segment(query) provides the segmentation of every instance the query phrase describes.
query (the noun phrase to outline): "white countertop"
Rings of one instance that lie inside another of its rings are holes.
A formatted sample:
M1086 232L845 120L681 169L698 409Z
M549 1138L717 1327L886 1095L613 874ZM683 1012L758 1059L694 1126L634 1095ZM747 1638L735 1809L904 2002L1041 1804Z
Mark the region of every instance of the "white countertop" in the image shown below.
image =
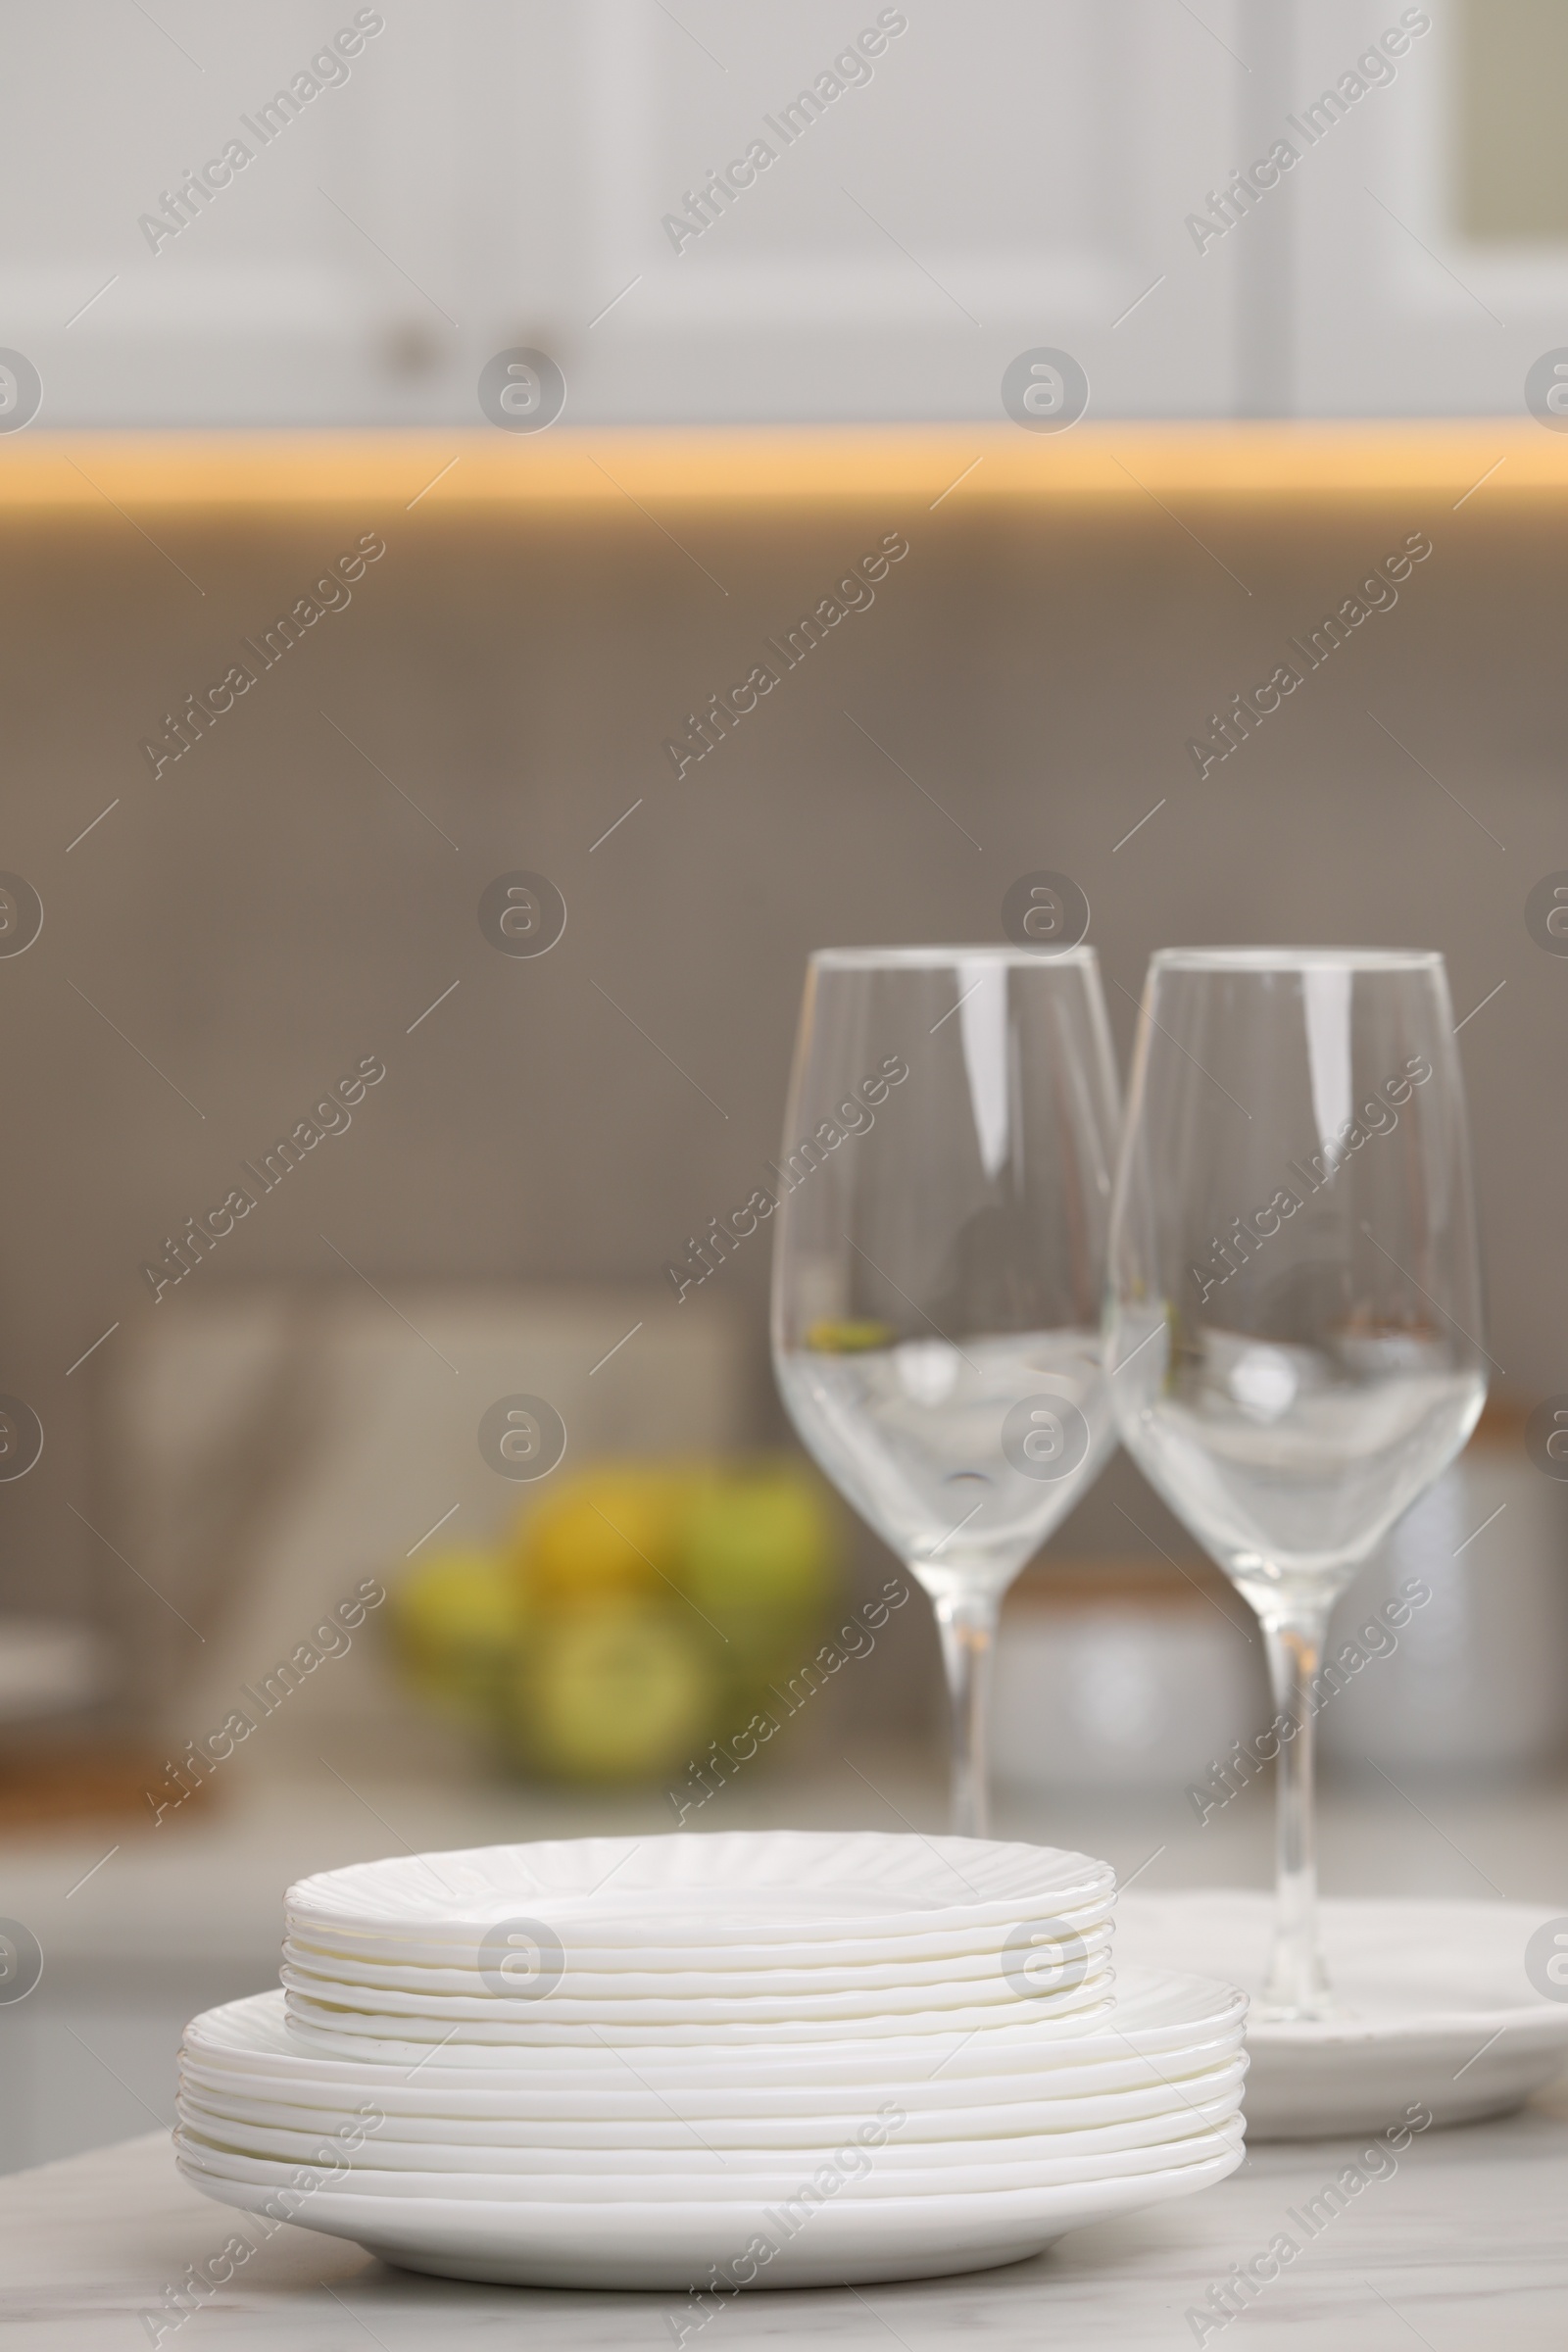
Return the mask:
M1568 2333L1568 2095L1561 2088L1508 2121L1433 2133L1412 2143L1393 2178L1372 2183L1224 2335L1238 2345L1268 2337L1298 2352L1389 2352L1420 2342L1436 2352L1558 2352ZM742 2295L689 2341L704 2352L808 2341L819 2352L902 2343L907 2352L936 2352L964 2336L1005 2352L1038 2352L1042 2344L1169 2352L1199 2339L1187 2315L1233 2265L1250 2258L1287 2225L1284 2215L1330 2181L1354 2142L1261 2146L1230 2180L1195 2197L1069 2234L1044 2256L995 2272L910 2284ZM557 2352L672 2346L677 2296L483 2287L393 2271L348 2243L287 2226L248 2263L244 2277L161 2342L187 2348L244 2345L251 2352L436 2352L535 2343ZM0 2345L22 2352L124 2352L151 2339L140 2316L225 2242L227 2214L179 2180L166 2137L157 2134L0 2180Z

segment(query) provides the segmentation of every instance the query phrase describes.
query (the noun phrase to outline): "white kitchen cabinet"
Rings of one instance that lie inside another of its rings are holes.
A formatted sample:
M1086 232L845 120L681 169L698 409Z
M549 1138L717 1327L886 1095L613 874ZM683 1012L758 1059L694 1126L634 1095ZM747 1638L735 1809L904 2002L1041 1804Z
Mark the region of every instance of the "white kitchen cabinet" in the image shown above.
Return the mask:
M1091 415L1224 413L1235 385L1233 268L1192 269L1179 196L1209 185L1229 151L1237 66L1216 34L1168 0L1134 0L1111 11L1069 0L993 0L979 13L951 0L892 8L809 0L773 20L715 6L681 8L682 22L714 47L708 59L654 7L594 0L583 81L593 92L582 279L615 307L574 344L585 413L597 417L1001 417L1001 374L1022 351L1064 348L1089 373ZM1222 36L1236 11L1221 0L1203 12ZM741 186L703 176L738 164Z
M1284 191L1291 210L1289 408L1303 415L1521 415L1531 365L1568 340L1568 204L1552 172L1534 168L1531 152L1551 121L1550 147L1559 151L1568 51L1560 0L1456 0L1450 5L1364 7L1361 0L1302 0L1294 10L1288 84L1278 92L1300 127L1301 158ZM1383 35L1407 38L1404 54L1383 60L1393 79L1374 79Z
M565 372L569 422L1002 416L1001 374L1021 352L1064 348L1087 369L1096 416L1224 414L1236 401L1235 269L1225 255L1197 270L1181 216L1228 160L1240 68L1230 53L1238 0L1123 0L1112 10L1081 0L914 0L910 8L821 0L768 13L737 0L576 0L572 8L427 0L371 8L280 0L259 13L164 0L152 16L114 0L65 0L13 13L0 120L0 179L10 231L0 263L0 346L21 351L42 377L44 425L480 422L477 375L498 351L544 348Z
M570 31L538 9L363 6L349 0L271 0L267 10L203 9L190 0L161 0L152 16L114 0L65 0L10 11L0 110L0 182L8 230L0 266L0 344L24 352L44 381L40 426L389 424L473 417L470 348L495 349L551 305L559 257L547 227L565 198L534 127L556 116L540 86L565 74Z
M567 423L1001 418L1004 369L1021 355L1063 350L1087 371L1090 416L1520 413L1526 369L1568 332L1568 169L1556 161L1568 44L1560 0L1456 0L1443 8L1350 0L806 0L774 13L743 0L404 1L384 8L281 0L260 13L165 0L153 15L109 0L13 10L0 108L0 181L10 232L0 262L0 351L20 351L41 376L44 425L480 424L479 372L500 354L543 349L565 375Z

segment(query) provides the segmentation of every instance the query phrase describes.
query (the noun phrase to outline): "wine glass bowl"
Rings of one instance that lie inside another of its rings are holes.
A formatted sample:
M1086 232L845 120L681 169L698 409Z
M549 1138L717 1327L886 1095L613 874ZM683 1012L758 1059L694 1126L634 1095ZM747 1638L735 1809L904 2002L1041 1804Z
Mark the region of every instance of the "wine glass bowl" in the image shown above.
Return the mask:
M993 948L822 952L810 959L774 1213L773 1348L779 1389L802 1439L826 1473L921 1584L935 1603L955 1705L955 1826L983 1834L985 1672L1004 1590L1096 1476L1114 1444L1099 1333L1116 1107L1115 1081L1095 958L1086 947L1054 953Z
M1281 1934L1267 2001L1278 2016L1326 2015L1330 1996L1316 1952L1311 1837L1311 1729L1330 1607L1398 1516L1428 1488L1465 1442L1484 1402L1487 1365L1463 1094L1442 956L1396 951L1177 950L1155 956L1146 987L1113 1213L1105 1340L1113 1407L1121 1436L1146 1475L1250 1600L1263 1627L1279 1712Z

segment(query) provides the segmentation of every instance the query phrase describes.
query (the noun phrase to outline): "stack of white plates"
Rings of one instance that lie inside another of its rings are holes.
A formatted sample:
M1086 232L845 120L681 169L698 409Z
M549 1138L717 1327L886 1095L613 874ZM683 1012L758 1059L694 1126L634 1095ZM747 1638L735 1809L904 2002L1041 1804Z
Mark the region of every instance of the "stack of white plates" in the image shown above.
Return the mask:
M288 1895L283 1990L207 2014L186 2031L178 2150L187 2177L217 2199L353 2238L389 2261L458 2277L541 2284L707 2289L905 2278L985 2267L1033 2253L1069 2228L1206 2185L1240 2162L1245 1996L1210 1981L1142 1972L1113 1984L1108 1963L1114 1881L1108 1865L1051 1849L952 1839L776 1833L564 1842L392 1860L307 1880Z

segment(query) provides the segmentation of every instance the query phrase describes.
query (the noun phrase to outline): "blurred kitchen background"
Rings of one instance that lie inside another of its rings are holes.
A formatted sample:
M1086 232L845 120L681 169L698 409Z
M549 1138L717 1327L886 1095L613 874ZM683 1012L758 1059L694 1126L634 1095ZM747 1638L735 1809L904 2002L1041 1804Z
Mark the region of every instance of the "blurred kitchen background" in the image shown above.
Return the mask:
M183 2018L271 1980L285 1881L363 1854L616 1826L942 1822L941 1687L927 1604L886 1606L897 1566L809 1477L766 1366L767 1231L714 1241L774 1157L805 956L820 944L1001 939L1008 884L1053 868L1085 890L1124 1067L1146 959L1161 943L1285 940L1441 947L1461 1016L1491 1288L1494 1399L1471 1447L1343 1603L1346 1641L1410 1580L1431 1593L1326 1708L1325 1884L1544 1897L1568 1742L1568 1502L1539 1420L1568 1386L1558 1199L1568 1134L1561 671L1568 361L1568 24L1549 0L940 0L765 16L733 0L228 8L62 0L0 28L0 482L8 714L0 869L0 1052L7 1110L0 1296L0 1909L44 1947L38 1991L0 2016L0 2165L68 2152L164 2118ZM1008 1602L997 1706L1001 1830L1104 1851L1150 1884L1266 1878L1267 1778L1206 1814L1191 1792L1269 1713L1246 1608L1119 1457ZM1223 760L1220 718L1417 535L1432 551ZM872 549L907 548L744 721L698 723ZM552 1433L519 1398L547 1399L567 1439L547 1479L518 1476ZM763 1753L732 1754L758 1706L781 1718ZM256 682L214 716L234 663Z

